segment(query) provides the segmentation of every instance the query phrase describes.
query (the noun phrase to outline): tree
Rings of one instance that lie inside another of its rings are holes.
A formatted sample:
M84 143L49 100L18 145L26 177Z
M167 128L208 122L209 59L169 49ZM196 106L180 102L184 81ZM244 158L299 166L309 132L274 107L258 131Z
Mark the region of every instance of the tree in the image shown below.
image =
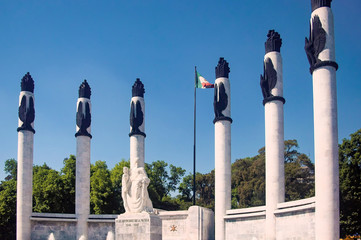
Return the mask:
M16 169L17 164L16 160L12 159L5 160L5 166L4 170L8 175L5 180L0 183L0 239L6 240L15 239L16 237L16 191L17 183L16 179L17 171L17 167Z
M107 214L112 213L113 207L113 198L112 183L110 177L110 172L105 162L106 161L97 160L94 165L91 165L91 169L90 186L91 188L90 197L91 213L96 214Z
M185 172L182 168L171 165L168 173L167 163L163 161L158 160L149 164L145 163L145 169L150 181L148 188L149 196L152 201L154 207L163 209L168 210L175 210L179 209L179 205L176 200L170 197L170 193L175 190L180 181L180 179L184 176Z
M264 147L258 150L259 154L251 158L237 159L232 165L232 208L239 208L264 205L265 203L265 149ZM288 201L306 198L314 195L314 165L306 155L297 151L298 147L297 140L287 140L284 142L285 148L284 156L285 168L285 200Z
M65 158L63 161L64 166L61 170L60 175L61 173L62 187L63 185L61 201L63 206L62 214L63 213L74 213L75 211L75 181L76 175L75 177L76 167L76 158L74 155L70 155L69 158Z
M14 159L9 159L5 161L5 166L4 171L9 174L8 175L5 179L6 180L10 180L12 179L17 180L17 161Z
M340 178L340 228L341 236L352 235L361 233L361 189L361 129L350 135L351 139L343 139L343 143L339 145L339 156Z
M314 196L315 192L314 187L315 186L314 181L314 166L306 154L298 154L297 152L297 157L291 162L285 162L285 201L291 201L295 200L302 199Z
M47 212L60 213L64 212L63 204L60 200L62 199L62 195L64 187L63 186L63 182L58 171L54 170L49 167L45 163L41 166L34 166L33 171L33 212Z
M236 160L232 165L232 208L241 208L253 206L259 206L265 204L265 159L264 148L261 148L258 155L254 157L250 158L240 159Z
M204 174L197 172L196 175L196 205L209 208L214 210L214 198L215 194L214 189L214 169L209 173ZM180 209L184 210L189 208L193 203L193 174L189 173L188 175L184 177L182 182L180 183L178 188L180 195L177 196L178 202Z

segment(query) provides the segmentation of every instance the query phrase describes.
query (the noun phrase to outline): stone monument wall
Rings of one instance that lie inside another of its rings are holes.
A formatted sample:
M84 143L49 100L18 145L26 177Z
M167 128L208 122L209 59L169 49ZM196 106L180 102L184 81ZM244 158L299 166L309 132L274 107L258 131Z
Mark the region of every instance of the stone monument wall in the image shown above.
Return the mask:
M292 239L303 240L315 239L315 197L301 200L283 203L279 203L275 212L276 220L276 240L290 240ZM228 210L225 219L225 226L226 239L265 240L266 224L266 209L265 205L260 207L246 208L242 209Z
M76 214L67 214L45 213L33 213L31 219L31 240L47 240L52 232L56 240L76 240L77 228L76 230L77 223ZM116 215L90 215L88 221L88 234L89 240L105 240L110 232L114 233L115 225L114 219L118 216Z
M214 239L214 213L209 209L196 206L191 206L189 210L181 211L160 211L158 215L162 222L162 240L210 240ZM75 240L77 232L77 220L75 214L38 213L33 213L31 217L31 240L48 240L51 233L53 233L55 240ZM88 240L106 240L109 234L115 235L115 220L119 215L90 215L87 221L88 225Z

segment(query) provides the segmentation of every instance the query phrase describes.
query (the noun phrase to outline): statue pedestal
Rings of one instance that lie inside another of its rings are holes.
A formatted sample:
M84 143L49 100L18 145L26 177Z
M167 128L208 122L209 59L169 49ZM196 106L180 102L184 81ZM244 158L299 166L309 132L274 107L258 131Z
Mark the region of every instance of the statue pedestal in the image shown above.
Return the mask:
M142 212L144 213L126 213L119 215L117 219L115 220L115 224L116 240L162 240L162 222L160 218L153 213Z

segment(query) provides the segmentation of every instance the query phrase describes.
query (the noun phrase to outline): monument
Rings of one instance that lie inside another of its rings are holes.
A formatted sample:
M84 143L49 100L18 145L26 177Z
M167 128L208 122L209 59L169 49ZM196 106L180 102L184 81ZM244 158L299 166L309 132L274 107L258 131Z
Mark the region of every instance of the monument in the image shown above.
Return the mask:
M87 222L90 212L90 142L92 137L91 132L91 103L90 98L91 94L91 90L88 83L85 79L79 88L79 97L77 102L76 125L76 132L75 136L77 141L76 150L76 181L75 204L75 212L77 220L77 240L82 239L88 239L88 222Z
M228 63L224 58L220 58L218 64L215 69L216 79L214 86L214 103L213 101L215 117L213 121L215 128L215 237L217 240L221 240L225 239L225 232L224 217L226 214L226 210L231 209L231 122L232 124L231 113L230 82L228 78L230 70Z
M276 217L273 212L277 209L277 203L284 202L285 196L284 162L284 120L283 105L286 101L283 97L283 85L282 62L282 58L280 52L282 41L279 34L273 30L270 30L267 35L268 39L265 43L264 70L263 76L261 75L260 83L263 96L263 104L265 108L265 138L266 174L265 178L266 182L266 240L276 240Z
M312 12L310 22L310 37L305 39L305 49L310 65L310 70L313 80L314 135L315 163L315 194L316 200L315 225L316 239L339 239L339 180L338 145L337 103L336 84L336 73L338 66L335 60L334 26L333 15L331 8L331 4L332 0L311 0Z
M149 197L147 188L150 181L144 169L145 163L144 157L145 130L145 108L144 95L145 91L143 83L137 78L132 88L132 97L130 105L130 131L129 135L130 139L130 169L124 166L122 180L122 196L124 204L125 213L118 216L119 217L115 220L116 240L129 240L133 239L162 240L162 223L160 218L154 212L152 203Z
M266 205L251 208L231 209L231 106L229 74L229 63L221 57L215 69L216 77L214 93L215 159L215 215L211 210L195 206L183 211L155 211L148 194L149 179L145 170L145 117L144 84L137 78L132 88L132 96L130 104L130 167L123 168L122 185L122 195L125 213L118 215L90 215L90 157L91 125L91 89L86 80L80 85L76 117L76 179L75 214L32 213L32 176L35 109L34 104L34 81L28 72L22 79L19 100L17 194L17 240L38 239L74 239L78 240L91 239L124 240L133 239L162 240L215 239L219 240L234 239L339 239L339 192L336 79L337 64L335 60L334 26L330 0L311 0L312 11L310 23L310 35L305 40L305 49L313 80L315 157L315 173L316 197L288 202L284 202L285 197L284 162L284 121L283 106L285 102L283 95L282 59L280 52L282 40L279 34L272 29L268 32L263 63L264 72L260 79L265 115L266 193Z
M35 112L34 105L34 82L29 72L21 79L21 90L19 98L19 107L18 114L19 116L17 132L18 130L18 154L17 158L18 162L17 171L17 211L16 217L17 231L16 235L18 240L30 239L31 233L31 224L30 217L32 213L32 195L33 163L33 145L35 132L34 127Z

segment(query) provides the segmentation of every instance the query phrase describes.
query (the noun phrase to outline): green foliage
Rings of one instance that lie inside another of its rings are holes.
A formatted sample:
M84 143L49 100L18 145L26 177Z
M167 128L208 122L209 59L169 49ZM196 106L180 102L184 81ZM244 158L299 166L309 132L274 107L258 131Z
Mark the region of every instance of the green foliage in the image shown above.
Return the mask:
M259 150L259 154L251 158L237 159L232 165L232 208L239 208L264 205L265 203L265 149L264 147ZM314 165L306 155L298 152L298 145L297 140L287 140L284 142L285 146L284 158L285 156L285 200L290 201L310 197L314 195Z
M4 171L9 175L4 179L9 180L13 179L16 180L17 178L17 161L14 159L9 159L5 161L5 166Z
M62 192L62 196L61 200L63 207L62 213L74 213L75 211L75 181L76 163L76 159L74 155L70 155L70 157L63 160L64 167L61 170L61 178L63 186Z
M63 184L62 180L58 171L54 170L49 167L45 164L41 166L34 166L33 179L33 212L44 212L63 213L63 205L61 201L62 197L63 189Z
M17 183L15 179L11 179L6 181L2 181L0 184L0 239L6 240L15 239L16 233L16 185Z
M264 205L265 203L265 159L264 152L260 149L260 154L252 158L239 159L235 161L232 165L232 208L239 208Z
M90 186L91 188L90 196L91 214L107 214L112 213L113 209L113 201L114 203L113 197L112 184L110 176L110 172L105 162L104 161L97 160L94 165L92 163L91 168Z
M148 189L149 196L153 203L153 207L162 209L167 210L175 210L180 208L176 200L170 200L170 193L176 189L181 179L185 174L185 170L181 168L170 165L169 170L167 169L168 164L164 161L159 160L149 164L145 163L145 169L149 179L150 179L150 183Z
M297 157L291 162L285 162L285 187L286 185L285 200L287 201L291 201L295 200L302 199L314 196L314 166L308 157L304 154L297 154Z
M209 208L214 210L214 170L209 173L205 174L200 173L196 172L196 205ZM193 174L189 174L184 177L182 182L180 183L178 188L180 195L177 196L180 207L180 209L186 210L192 205L193 201Z
M340 178L340 228L341 236L360 234L361 232L361 162L361 129L350 135L351 139L343 139L342 143L339 147L339 156Z

